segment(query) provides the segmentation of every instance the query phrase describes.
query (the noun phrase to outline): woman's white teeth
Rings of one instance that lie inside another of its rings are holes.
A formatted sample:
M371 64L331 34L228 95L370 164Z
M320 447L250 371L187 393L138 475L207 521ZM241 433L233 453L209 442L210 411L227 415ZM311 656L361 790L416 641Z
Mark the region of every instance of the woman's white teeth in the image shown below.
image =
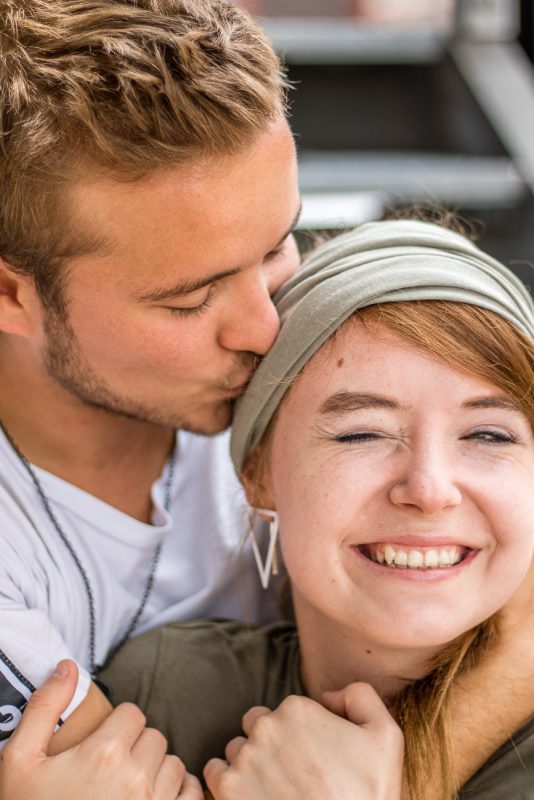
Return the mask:
M415 550L408 552L407 561L407 566L411 568L420 568L424 566L424 555L420 551Z
M462 560L463 548L453 546L445 548L422 550L413 549L409 550L396 549L389 544L380 549L367 546L367 552L372 560L378 563L394 567L417 569L442 568L450 567Z

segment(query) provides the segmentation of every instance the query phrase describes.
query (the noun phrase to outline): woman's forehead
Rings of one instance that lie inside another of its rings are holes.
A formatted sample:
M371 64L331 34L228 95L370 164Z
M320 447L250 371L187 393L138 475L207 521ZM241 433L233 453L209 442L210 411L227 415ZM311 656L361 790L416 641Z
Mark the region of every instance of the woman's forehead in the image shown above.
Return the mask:
M293 384L280 411L293 415L297 407L319 413L343 407L343 394L377 393L400 406L413 404L418 392L433 391L437 379L450 389L447 401L459 400L464 396L474 396L481 393L504 394L492 382L480 376L461 370L423 347L416 344L379 322L368 325L355 318L336 333L310 360Z

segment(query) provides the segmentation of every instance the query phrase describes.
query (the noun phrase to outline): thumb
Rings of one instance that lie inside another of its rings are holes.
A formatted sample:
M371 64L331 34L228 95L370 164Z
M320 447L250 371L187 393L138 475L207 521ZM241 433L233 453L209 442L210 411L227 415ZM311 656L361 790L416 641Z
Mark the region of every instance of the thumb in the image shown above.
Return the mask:
M77 685L78 671L75 663L70 660L62 660L56 667L53 673L43 685L33 693L25 709L20 722L10 740L8 747L16 746L18 751L30 755L46 755L52 734L61 715L71 702Z
M366 683L357 682L350 684L341 690L325 692L322 696L322 701L325 707L332 712L358 725L365 725L369 723L390 722L392 718L385 705L373 687Z

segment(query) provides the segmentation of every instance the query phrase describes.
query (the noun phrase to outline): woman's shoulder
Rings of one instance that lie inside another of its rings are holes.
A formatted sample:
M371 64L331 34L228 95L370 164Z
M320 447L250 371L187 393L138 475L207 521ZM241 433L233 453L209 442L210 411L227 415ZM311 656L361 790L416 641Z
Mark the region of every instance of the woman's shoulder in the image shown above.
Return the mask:
M257 627L232 620L200 620L192 622L171 623L159 629L156 634L158 641L158 672L167 674L171 671L177 671L195 682L216 680L219 685L225 680L230 681L239 680L240 689L250 692L252 702L275 706L284 697L276 697L277 693L287 694L302 693L299 677L299 653L297 632L292 622L277 622ZM148 633L147 646L153 637Z
M131 639L115 656L102 674L102 678L112 689L114 702L134 701L145 712L149 724L161 730L168 738L171 751L182 757L190 770L197 773L208 758L223 755L227 741L240 734L242 716L253 705L265 705L274 709L288 694L302 693L299 676L299 654L297 633L292 623L280 622L260 627L251 627L235 621L201 620L192 622L169 624Z
M293 623L281 621L262 626L250 626L236 620L196 620L187 622L173 622L146 632L129 640L110 660L102 674L103 679L108 681L113 688L118 702L122 702L125 694L130 695L142 676L144 688L148 691L148 676L163 675L180 675L191 683L212 678L215 672L219 680L236 675L240 675L243 682L246 675L250 684L262 685L269 675L286 675L292 679L294 673L298 674L298 637ZM292 690L298 691L299 685L292 685Z

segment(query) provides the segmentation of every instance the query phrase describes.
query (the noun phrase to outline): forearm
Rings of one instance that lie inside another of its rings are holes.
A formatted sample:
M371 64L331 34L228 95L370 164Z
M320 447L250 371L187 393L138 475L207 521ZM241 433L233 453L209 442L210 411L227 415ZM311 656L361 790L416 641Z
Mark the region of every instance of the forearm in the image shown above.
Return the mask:
M459 681L453 696L452 714L453 718L453 746L460 782L464 783L492 754L497 748L534 715L534 640L524 636L496 645L481 666Z
M104 720L108 717L112 710L112 706L95 684L92 683L87 697L80 705L68 718L62 726L52 737L48 750L48 755L56 755L81 742L97 729Z
M455 767L460 787L464 784L514 732L528 722L534 715L534 635L523 624L503 628L502 636L491 648L481 664L469 673L458 679L453 689L451 701L451 737ZM430 783L426 800L432 800L439 796L439 788ZM407 800L408 795L403 792L403 800Z

